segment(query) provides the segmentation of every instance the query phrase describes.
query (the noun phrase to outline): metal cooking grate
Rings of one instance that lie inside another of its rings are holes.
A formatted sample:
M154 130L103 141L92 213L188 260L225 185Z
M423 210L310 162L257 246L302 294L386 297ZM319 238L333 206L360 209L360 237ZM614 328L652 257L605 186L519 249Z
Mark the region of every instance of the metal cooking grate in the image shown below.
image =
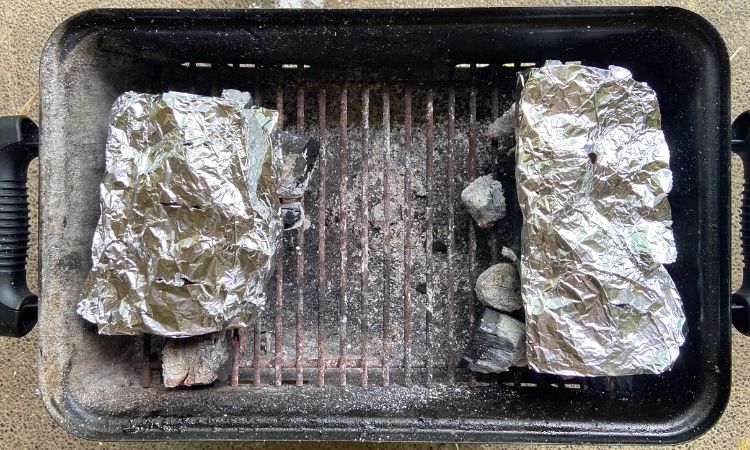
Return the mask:
M516 72L531 63L517 63L509 65L458 65L445 76L430 81L348 73L332 79L305 66L257 67L245 64L222 65L198 64L164 68L161 79L186 81L149 83L148 90L177 89L218 96L218 86L249 88L236 81L243 79L254 89L254 102L280 111L279 127L313 135L322 143L318 166L304 203L311 226L286 233L263 313L252 327L238 330L230 384L235 387L248 378L252 386L335 382L339 385L460 383L477 384L474 376L458 366L474 325L476 309L473 287L477 273L500 259L501 242L508 246L513 235L511 218L487 231L476 229L458 200L464 185L488 171L506 181L512 176L512 158L498 157L498 144L479 132L509 106ZM143 387L150 385L151 370L161 367L152 357L150 336L144 336ZM517 371L492 378L498 382L526 386L529 380ZM576 389L585 382L546 377L551 386ZM374 205L381 205L382 225L372 230ZM516 203L512 183L505 183L508 203ZM412 193L421 184L424 189L421 196Z

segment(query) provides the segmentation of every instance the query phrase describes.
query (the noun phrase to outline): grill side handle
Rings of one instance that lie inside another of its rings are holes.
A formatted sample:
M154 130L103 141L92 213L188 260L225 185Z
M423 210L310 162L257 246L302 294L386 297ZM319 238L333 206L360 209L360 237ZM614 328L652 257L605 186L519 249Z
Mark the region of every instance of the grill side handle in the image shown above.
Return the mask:
M0 116L0 336L23 337L36 325L38 314L38 297L29 290L26 280L26 263L29 241L29 212L26 183L28 165L38 154L39 129L31 119L23 116Z
M732 324L739 332L750 337L750 111L746 111L737 117L734 121L731 128L731 150L741 158L744 170L743 191L742 190L740 217L742 258L743 262L743 274L742 285L731 297L731 306Z

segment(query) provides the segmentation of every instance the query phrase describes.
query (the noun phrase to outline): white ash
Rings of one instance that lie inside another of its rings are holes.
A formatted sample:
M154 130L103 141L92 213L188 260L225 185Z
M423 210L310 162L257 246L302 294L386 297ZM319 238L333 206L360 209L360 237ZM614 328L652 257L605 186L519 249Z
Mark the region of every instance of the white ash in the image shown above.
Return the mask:
M525 324L505 314L486 308L480 319L479 324L471 344L469 357L467 356L469 369L476 372L489 373L505 372L511 367L524 363L526 350L525 337Z
M485 175L478 178L464 189L461 194L461 199L470 214L480 228L489 228L498 220L506 216L506 206L502 184L490 175Z
M521 296L519 273L514 263L504 262L493 265L478 276L475 289L477 299L485 305L499 311L507 312L511 312L519 309L523 306Z
M227 373L228 369L228 363L231 353L231 331L220 332L180 339L168 339L162 351L162 374L164 385L168 387L203 385L212 383Z
M413 194L417 197L422 198L427 197L427 191L421 179L422 178L411 178L411 187Z
M376 229L382 229L385 223L384 210L384 204L381 201L371 208L370 217L371 226ZM400 206L391 199L389 202L389 221L391 226L392 226L401 220L400 213Z

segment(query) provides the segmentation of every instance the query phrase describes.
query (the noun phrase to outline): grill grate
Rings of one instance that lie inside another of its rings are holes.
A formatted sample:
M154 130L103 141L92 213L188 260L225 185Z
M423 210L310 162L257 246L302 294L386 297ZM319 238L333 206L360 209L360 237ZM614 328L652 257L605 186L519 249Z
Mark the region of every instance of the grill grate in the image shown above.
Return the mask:
M218 96L220 86L254 89L254 102L280 111L279 127L311 134L321 141L319 159L310 192L303 201L312 228L285 233L265 309L251 328L237 330L230 384L237 387L249 371L252 386L337 382L341 387L358 378L359 386L424 383L479 383L474 375L459 367L459 359L475 325L476 303L472 289L479 269L499 261L499 242L510 243L512 222L509 218L489 231L477 230L456 196L477 174L491 172L508 182L512 172L504 158L498 158L498 143L485 138L479 130L497 118L513 88L517 63L509 67L468 65L438 79L387 79L359 74L343 74L335 81L306 67L259 67L194 64L162 69L162 77L178 82L152 85ZM151 338L145 335L141 381L144 388L150 385L150 371L160 367L151 354ZM488 378L501 383L528 384L530 371L521 370ZM557 385L569 388L583 384L554 377ZM516 194L511 187L506 192L511 204ZM372 204L383 205L377 219ZM374 232L370 228L376 219L382 221ZM421 196L412 193L422 184ZM401 224L392 230L392 221Z

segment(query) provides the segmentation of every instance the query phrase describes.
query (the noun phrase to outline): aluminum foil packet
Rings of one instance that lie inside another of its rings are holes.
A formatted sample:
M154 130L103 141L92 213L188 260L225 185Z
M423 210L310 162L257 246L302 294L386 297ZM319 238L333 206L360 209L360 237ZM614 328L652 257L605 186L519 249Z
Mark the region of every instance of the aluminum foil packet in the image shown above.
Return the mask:
M662 130L659 105L654 91L647 84L635 81L628 70L611 65L608 70L554 61L521 74L516 135L516 173L519 202L524 218L520 267L527 332L527 356L531 367L540 372L584 376L612 376L659 373L671 368L685 339L686 321L678 291L663 264L674 262L677 254L672 230L671 212L667 197L673 183L669 163L670 154Z
M270 276L281 237L280 205L276 190L281 159L272 145L271 138L278 116L275 111L250 106L250 95L236 91L225 91L221 97L209 97L177 92L150 94L128 92L120 96L113 104L106 150L106 170L100 189L101 215L93 237L92 252L92 269L86 281L77 311L84 319L97 324L100 334L130 334L145 333L173 337L193 336L249 325L260 307L265 304L265 286Z

